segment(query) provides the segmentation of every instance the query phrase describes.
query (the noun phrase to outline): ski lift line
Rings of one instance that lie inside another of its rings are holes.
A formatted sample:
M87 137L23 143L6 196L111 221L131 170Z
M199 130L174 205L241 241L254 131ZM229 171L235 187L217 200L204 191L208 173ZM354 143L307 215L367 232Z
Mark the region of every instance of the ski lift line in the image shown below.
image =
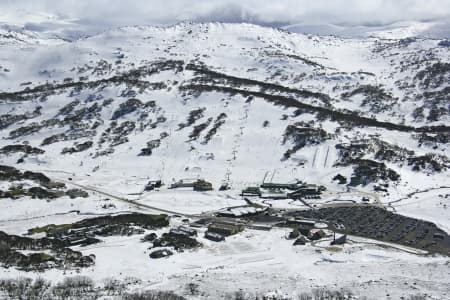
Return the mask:
M270 171L266 171L262 182L264 184L269 172Z
M330 148L328 145L325 159L324 166L325 168L327 164L327 161L329 153Z
M270 182L273 182L274 177L276 173L276 168L273 172Z
M317 155L319 149L317 148L316 147L315 153L313 158L312 167L313 168L314 168Z

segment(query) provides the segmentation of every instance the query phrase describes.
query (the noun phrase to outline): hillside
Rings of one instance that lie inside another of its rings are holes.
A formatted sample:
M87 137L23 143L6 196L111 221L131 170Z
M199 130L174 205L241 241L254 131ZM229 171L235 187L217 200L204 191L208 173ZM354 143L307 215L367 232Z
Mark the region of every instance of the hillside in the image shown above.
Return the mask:
M417 226L428 226L429 237L419 241L407 235L397 237L398 244L445 256L418 258L411 253L402 258L394 251L366 248L362 260L346 267L352 270L373 257L387 269L390 260L406 259L406 267L398 263L402 273L418 269L422 263L436 272L428 278L442 289L435 293L446 292L438 277L445 269L449 243L450 222L446 200L449 194L450 90L450 62L449 41L423 38L387 39L376 37L357 39L296 34L282 30L247 24L183 23L170 27L135 26L108 30L100 34L69 41L25 30L0 29L0 164L24 171L43 172L50 179L44 183L6 168L1 184L2 198L1 208L8 209L8 215L0 220L8 233L21 234L33 227L80 222L86 216L146 210L194 219L211 218L219 210L250 204L249 200L239 196L242 189L269 181L291 183L300 181L322 186L326 189L320 200L291 201L268 199L252 200L252 205L278 209L273 224L284 210L331 207L340 201L360 205L363 198L372 205L410 218L400 219ZM214 191L203 193L176 191L165 188L180 179L203 179L212 183ZM55 199L47 202L35 198L32 187L52 190L49 180L66 184ZM179 257L165 276L179 276L175 282L166 282L168 288L181 284L185 266ZM96 278L104 278L107 274L105 255L114 255L106 250L95 250L101 268L93 272ZM251 233L264 250L282 234L279 228L265 241L262 233ZM194 252L185 253L196 264L215 267L214 254L208 252L197 264ZM167 185L158 192L143 192L148 180L160 180ZM78 200L69 200L69 187L87 191L90 195ZM337 260L348 261L360 241L355 239L352 247L337 255ZM240 253L244 237L239 235L234 241L238 249L226 250L237 262L241 260L232 255ZM370 232L359 235L387 242L394 242L394 237L378 236ZM257 261L271 260L263 255L277 257L278 252L271 248L270 253L261 254ZM431 244L428 239L435 233L443 235L442 242ZM140 246L132 264L139 264L138 258L145 249ZM374 263L369 267L374 277L381 276ZM344 278L345 287L353 286L353 279ZM220 284L215 281L216 290L233 288ZM311 245L306 256L313 257L315 246ZM318 260L334 260L328 252ZM224 184L230 189L223 193L216 191ZM140 268L135 276L145 277L145 270ZM281 267L275 267L274 272L282 277ZM431 292L432 288L423 282L423 289ZM128 228L130 235L143 232ZM119 262L113 269L123 271ZM263 272L263 265L257 265L256 270ZM60 274L52 273L55 279L62 278ZM322 266L323 273L332 267Z

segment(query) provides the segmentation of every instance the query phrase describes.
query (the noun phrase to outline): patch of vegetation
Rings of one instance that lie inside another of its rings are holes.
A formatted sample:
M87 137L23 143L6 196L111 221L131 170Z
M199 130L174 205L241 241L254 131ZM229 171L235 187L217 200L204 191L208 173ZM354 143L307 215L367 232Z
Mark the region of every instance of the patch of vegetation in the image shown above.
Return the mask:
M110 279L105 282L104 285L97 285L90 277L78 275L79 276L65 277L61 282L53 283L40 277L33 280L29 278L5 279L0 279L0 298L7 300L57 300L68 299L87 300L104 299L131 300L182 300L186 299L170 291L156 291L130 292L128 288L140 280L133 278L125 278L124 280Z
M386 92L382 86L363 85L350 92L343 93L341 96L345 99L348 99L356 95L361 95L364 97L360 106L364 107L368 106L373 113L378 113L386 111L392 108L398 99L394 98L391 93Z
M18 145L7 145L1 148L0 151L1 154L5 154L18 153L18 152L30 155L42 154L46 152L45 151L39 148L30 146L31 145L22 145L16 144Z
M157 148L160 146L161 142L159 139L155 139L157 140L154 140L147 142L147 147L141 149L141 153L138 155L143 156L148 156L152 155L153 149Z
M293 147L285 152L283 156L283 160L288 159L299 150L306 146L313 145L317 145L323 143L325 140L330 138L328 133L324 130L320 128L314 128L311 124L303 122L299 122L287 126L283 136L283 144L286 144L289 140L293 145Z
M211 123L213 119L214 118L208 118L206 122L200 124L195 126L194 127L192 131L189 135L190 141L197 140L199 137L202 131L204 131Z
M170 247L179 252L181 252L185 249L194 249L200 247L201 245L197 240L193 238L183 234L178 234L171 232L167 233L163 233L161 237L157 238L152 241L152 248L166 247Z
M134 112L145 105L138 99L137 99L131 98L133 99L129 99L125 102L120 104L118 109L114 112L111 118L111 120L115 120L133 112Z
M53 182L47 176L42 173L38 172L27 171L23 172L13 167L4 165L0 165L0 180L7 181L12 181L31 180L36 182L44 186L48 187L57 188L61 188L65 186L65 185L61 183Z
M101 136L99 142L100 145L106 142L109 142L111 148L118 145L129 142L129 140L127 136L136 129L136 123L132 121L124 121L118 125L116 121L112 121L109 128L104 131Z
M92 81L86 81L82 80L78 81L70 80L63 81L62 83L48 83L34 87L28 87L23 90L12 92L0 92L0 100L19 101L26 101L34 99L39 99L44 101L48 96L60 93L72 89L72 93L76 94L80 92L84 89L93 89L111 84L116 86L125 84L128 87L136 87L142 92L146 89L154 90L167 88L167 85L161 82L156 83L140 79L166 70L175 70L175 72L183 71L184 61L178 60L159 60L135 69L130 70L110 77ZM106 69L110 68L110 64L105 61L101 63L91 72L107 75Z
M79 100L74 100L63 107L59 110L59 114L63 115L67 115L72 112L75 108L77 106L81 103L80 102Z
M42 227L38 227L30 229L29 232L31 234L45 232L48 234L54 234L60 232L64 233L73 229L77 229L93 227L97 229L103 226L122 225L128 225L137 226L148 229L153 229L168 226L169 223L167 215L156 215L136 213L129 214L109 215L86 219L70 224L53 225L53 224Z
M354 165L353 175L349 184L351 186L363 185L367 185L371 183L375 183L380 181L397 181L400 179L400 175L393 170L387 167L384 163L366 159L355 158L357 159L349 159L342 163L337 163L336 166L341 166Z
M178 130L181 130L192 125L193 124L198 120L203 117L203 114L206 109L207 108L199 108L191 111L190 112L187 119L185 123L181 123L177 126L179 126Z
M90 130L78 130L74 131L69 131L65 133L57 134L51 136L44 139L41 145L44 146L59 142L64 141L76 140L82 138L92 137L96 135L96 131Z
M18 122L34 118L40 115L41 115L41 108L39 105L31 114L29 113L17 115L7 114L0 115L0 130L2 130Z
M419 71L414 78L420 81L420 86L424 88L437 88L449 82L450 82L450 63L441 62L437 62L432 65L427 67L423 70Z
M408 157L408 165L412 166L414 171L419 171L424 170L434 172L440 172L447 169L450 165L449 159L445 156L444 156L431 153L421 156Z
M196 78L195 82L199 83L203 86L211 86L223 84L237 88L241 88L246 85L255 86L259 87L261 91L265 93L274 92L279 92L291 94L306 98L314 98L319 100L329 107L331 99L328 95L303 89L295 89L275 84L250 79L227 75L216 71L210 70L205 66L188 63L185 69L191 70L202 76L201 78Z
M154 229L164 227L168 225L168 219L166 215L151 215L135 213L132 214L110 215L86 219L70 224L51 224L41 227L32 228L28 230L29 234L45 233L47 238L67 246L74 246L79 245L84 246L94 244L101 241L95 237L98 236L104 237L111 236L129 236L137 234L142 234L146 231L143 229Z
M374 142L375 158L380 161L397 162L395 163L406 161L407 159L415 154L414 151L395 145L388 143L378 139L374 139L373 142Z
M448 144L450 141L450 132L448 133L427 134L425 133L413 135L413 138L417 139L419 143L419 146L426 145L424 146L434 147L432 148L437 147L437 144Z
M146 292L135 293L125 294L122 299L125 300L183 300L187 299L174 293L169 291L144 291Z
M347 125L384 128L389 130L393 130L405 132L429 133L450 132L450 127L445 125L431 126L416 127L388 122L378 121L377 119L361 116L354 112L343 110L335 110L327 107L315 106L302 102L295 98L275 95L266 93L234 88L233 87L217 86L209 84L188 84L180 87L180 89L184 91L191 91L198 94L205 92L220 92L232 95L238 94L247 97L253 96L261 98L275 105L278 105L287 108L294 108L301 109L302 112L318 113L323 118L327 118L333 121L337 121Z
M61 120L57 119L49 119L43 121L39 123L35 122L30 123L30 124L23 126L11 131L9 134L9 139L13 139L30 135L38 132L44 128L57 126L61 127L65 125L63 123Z
M68 245L60 241L46 238L35 239L8 234L0 231L0 262L4 268L15 267L22 270L29 271L40 271L52 268L71 268L88 267L94 264L94 258L90 256L83 256L81 252L75 251L67 247ZM22 253L23 250L32 251L37 251L27 255ZM43 252L47 250L51 253Z
M44 188L38 187L32 187L28 189L24 189L21 185L17 186L13 186L8 189L10 190L4 191L0 190L0 198L6 198L17 199L25 196L29 196L34 199L34 198L43 199L55 199L61 197L66 194L62 191L49 190Z
M225 123L225 118L226 120L227 116L225 113L221 113L221 114L217 116L212 127L206 134L204 138L203 144L207 144L211 139L217 132L221 126Z
M93 146L93 142L91 141L85 141L87 142L80 143L76 143L72 146L74 147L66 147L62 150L61 154L65 154L69 153L70 154L84 151L92 147Z

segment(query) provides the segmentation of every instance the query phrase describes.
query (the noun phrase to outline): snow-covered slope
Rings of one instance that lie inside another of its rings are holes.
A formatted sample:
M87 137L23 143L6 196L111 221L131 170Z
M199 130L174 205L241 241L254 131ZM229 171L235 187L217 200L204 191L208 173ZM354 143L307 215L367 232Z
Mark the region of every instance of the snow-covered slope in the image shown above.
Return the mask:
M360 38L377 37L387 39L401 39L415 37L442 39L448 38L450 34L448 27L448 20L443 19L431 21L403 21L380 25L361 25L335 24L312 24L306 23L292 24L282 27L291 32L319 35L335 35L348 38Z
M212 217L220 209L246 205L248 200L239 195L242 188L260 184L263 178L277 182L301 181L326 186L321 199L308 199L304 201L253 199L256 204L273 208L276 213L322 206L359 205L363 196L368 207L383 207L400 214L433 222L444 232L450 231L450 220L447 208L448 194L450 123L449 96L450 62L449 41L415 38L386 40L382 38L354 39L296 34L247 24L199 24L184 23L171 27L123 27L73 41L46 38L42 33L7 28L0 36L0 164L24 170L42 171L53 180L66 182L67 188L81 187L90 193L86 198L69 199L69 190L62 191L51 201L32 199L29 194L18 199L2 199L0 225L7 234L21 234L34 227L75 222L96 215L111 215L132 211L167 212L174 215L169 226L178 226L188 218ZM250 229L217 244L199 236L204 248L178 253L168 260L148 260L148 244L141 241L142 236L126 237L103 237L101 246L74 247L85 255L96 255L95 267L84 268L79 272L100 281L112 276L125 282L132 276L139 278L136 288L179 289L192 282L199 285L205 297L220 298L241 284L251 291L273 291L282 286L290 291L309 290L318 286L348 287L361 295L382 298L389 293L395 297L410 295L403 287L409 283L436 297L448 294L447 280L448 258L440 255L419 257L423 250L352 237L350 243L338 249L330 247L327 239L298 248L285 238L288 229L275 227L269 232ZM215 190L203 193L165 189L172 181L200 177L212 183ZM0 189L16 196L42 185L32 174L18 173L22 182L3 180ZM141 193L149 179L160 179L167 185L159 191ZM68 275L56 269L45 271L46 278L61 280ZM6 276L11 278L31 274L11 268ZM232 188L224 192L216 190L225 182ZM416 274L424 269L427 275L418 279ZM33 195L47 191L34 189ZM167 229L156 230L160 236Z
M34 39L1 48L0 85L3 145L26 143L47 151L42 155L25 157L23 164L32 168L68 169L78 172L123 172L128 176L139 174L166 179L202 176L218 184L225 179L239 186L247 182L259 182L267 170L280 169L277 176L284 180L311 178L328 183L339 169L335 167L339 154L336 144L369 141L371 149L405 147L415 154L393 158L397 163L386 162L388 166L408 178L423 178L420 182L425 185L443 184L448 162L442 155L447 152L448 128L418 128L426 126L448 125L449 116L448 105L449 51L445 41L412 39L386 41L378 39L358 40L308 36L245 24L183 24L167 28L147 27L129 27L113 30L71 43L30 45ZM413 171L406 160L433 152L423 171ZM63 150L86 142L93 147L81 152ZM436 176L428 177L429 165L437 162L440 166ZM0 158L5 163L15 163L20 157L12 155ZM361 157L374 159L372 151L366 151Z

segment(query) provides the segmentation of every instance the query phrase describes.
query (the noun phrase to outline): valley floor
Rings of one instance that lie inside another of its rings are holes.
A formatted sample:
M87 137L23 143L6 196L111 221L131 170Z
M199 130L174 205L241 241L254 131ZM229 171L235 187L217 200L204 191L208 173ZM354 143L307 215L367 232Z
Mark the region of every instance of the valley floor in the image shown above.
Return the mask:
M143 235L123 236L102 238L102 243L81 247L72 247L86 255L94 254L96 258L95 266L83 269L62 271L54 269L40 273L19 271L13 268L2 269L2 278L43 277L54 282L62 281L66 277L82 275L93 278L99 286L111 278L128 283L128 290L166 290L175 291L189 299L213 299L226 298L240 290L251 295L262 295L272 291L292 297L319 288L351 291L354 295L374 299L398 299L415 295L425 295L430 299L447 299L450 295L448 283L450 277L448 257L439 255L427 255L420 250L352 236L348 236L348 242L341 246L330 246L331 237L302 246L293 246L293 241L286 238L291 229L274 227L269 231L249 229L227 238L225 242L216 243L203 237L205 228L198 228L198 241L204 245L197 250L188 250L163 259L149 259L148 244L141 241ZM36 199L4 200L0 203L0 209L9 213L3 214L0 223L2 230L11 234L23 234L32 227L73 222L96 215L135 211L150 213L159 213L159 211L140 207L139 203L179 212L180 216L171 218L170 228L183 224L183 218L195 219L197 215L205 216L221 208L245 205L236 191L198 193L182 189L127 195L124 188L115 190L107 184L112 181L81 178L66 174L65 183L81 185L95 189L101 193L92 192L89 198L66 199L62 198L48 202ZM417 202L407 198L392 205L398 212L414 215L418 211ZM439 222L444 226L450 226L445 209ZM120 200L122 197L135 200L138 205ZM153 231L159 235L169 230L165 228ZM418 194L416 197L428 197L434 192ZM112 208L101 208L106 204L113 204ZM287 202L286 209L296 207ZM432 214L433 218L439 218L439 214ZM107 197L104 192L116 197ZM58 178L65 178L60 172ZM195 286L195 293L189 290ZM274 199L271 204L278 205Z

